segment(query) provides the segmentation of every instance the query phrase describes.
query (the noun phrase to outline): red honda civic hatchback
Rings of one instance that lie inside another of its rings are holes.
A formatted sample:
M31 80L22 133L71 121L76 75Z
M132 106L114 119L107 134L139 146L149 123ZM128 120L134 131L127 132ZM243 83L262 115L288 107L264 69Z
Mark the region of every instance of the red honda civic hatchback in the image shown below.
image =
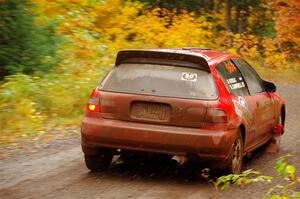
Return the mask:
M196 157L209 163L210 167L220 169L225 169L231 173L241 173L243 156L264 144L282 135L285 121L285 106L283 101L276 91L276 86L272 83L262 80L253 68L239 56L224 52L192 47L187 47L179 49L122 50L118 53L115 65L98 86L93 90L87 103L85 116L82 121L82 147L85 157L86 167L92 171L104 170L110 166L113 155L129 152L139 152L167 154L177 156Z

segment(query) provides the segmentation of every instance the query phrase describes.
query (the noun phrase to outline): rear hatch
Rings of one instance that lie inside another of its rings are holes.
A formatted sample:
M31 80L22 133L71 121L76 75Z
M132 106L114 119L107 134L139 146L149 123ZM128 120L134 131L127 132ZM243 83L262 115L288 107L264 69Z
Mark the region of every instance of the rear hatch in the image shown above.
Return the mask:
M190 67L176 66L163 64L141 63L122 63L112 69L102 82L99 87L101 93L100 97L101 115L103 118L128 121L157 124L190 127L201 127L203 123L207 109L209 101L217 99L217 91L211 73L207 70L199 69Z

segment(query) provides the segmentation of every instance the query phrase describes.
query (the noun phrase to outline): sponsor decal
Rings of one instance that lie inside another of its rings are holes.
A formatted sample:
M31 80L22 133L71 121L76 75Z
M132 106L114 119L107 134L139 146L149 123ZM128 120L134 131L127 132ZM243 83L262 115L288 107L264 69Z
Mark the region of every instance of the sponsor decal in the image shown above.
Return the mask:
M237 100L233 100L234 105L235 107L235 111L237 115L242 116L242 111L240 105L240 104Z
M239 96L238 99L239 103L244 107L248 106L247 105L247 102L246 101L243 97Z
M253 121L253 115L248 108L248 106L246 101L242 96L241 98L239 95L238 100L233 100L233 101L235 107L235 111L238 116L239 114L239 116L244 118L248 124L251 124Z
M181 80L185 81L189 81L196 82L197 80L197 74L195 73L183 72L181 76Z
M236 72L237 69L236 68L231 62L227 62L225 65L226 70L231 74L235 72Z

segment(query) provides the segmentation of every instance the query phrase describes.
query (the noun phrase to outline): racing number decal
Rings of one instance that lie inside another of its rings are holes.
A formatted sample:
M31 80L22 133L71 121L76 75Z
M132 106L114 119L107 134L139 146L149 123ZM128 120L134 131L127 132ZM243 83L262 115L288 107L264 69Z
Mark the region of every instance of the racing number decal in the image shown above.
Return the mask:
M196 82L197 80L197 75L198 74L194 73L183 72L181 78L181 80L185 81L189 81Z

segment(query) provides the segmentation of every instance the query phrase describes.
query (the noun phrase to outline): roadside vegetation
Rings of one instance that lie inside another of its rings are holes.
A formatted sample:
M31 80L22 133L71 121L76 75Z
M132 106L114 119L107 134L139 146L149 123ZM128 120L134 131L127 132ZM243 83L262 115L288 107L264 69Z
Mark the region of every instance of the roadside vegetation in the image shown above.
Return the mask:
M300 178L299 173L296 169L294 165L289 164L289 159L292 155L287 155L279 158L276 162L274 168L277 174L276 178L281 179L275 183L277 184L265 191L265 196L262 198L269 199L285 199L300 198L299 185L300 187ZM262 175L260 172L252 170L247 170L238 175L231 174L226 176L222 176L217 179L214 183L217 189L224 190L228 188L233 185L238 186L242 188L248 185L259 183L271 183L275 177Z
M281 82L299 82L300 69L299 64L300 37L299 32L300 25L298 21L300 4L297 0L275 1L260 0L250 1L246 0L240 1L217 0L211 1L202 0L166 1L142 0L138 1L112 0L54 0L50 2L45 0L1 0L0 5L0 120L0 144L11 143L43 133L54 126L79 125L89 93L109 69L113 66L116 53L119 49L195 46L223 50L239 54L251 62L264 78Z

